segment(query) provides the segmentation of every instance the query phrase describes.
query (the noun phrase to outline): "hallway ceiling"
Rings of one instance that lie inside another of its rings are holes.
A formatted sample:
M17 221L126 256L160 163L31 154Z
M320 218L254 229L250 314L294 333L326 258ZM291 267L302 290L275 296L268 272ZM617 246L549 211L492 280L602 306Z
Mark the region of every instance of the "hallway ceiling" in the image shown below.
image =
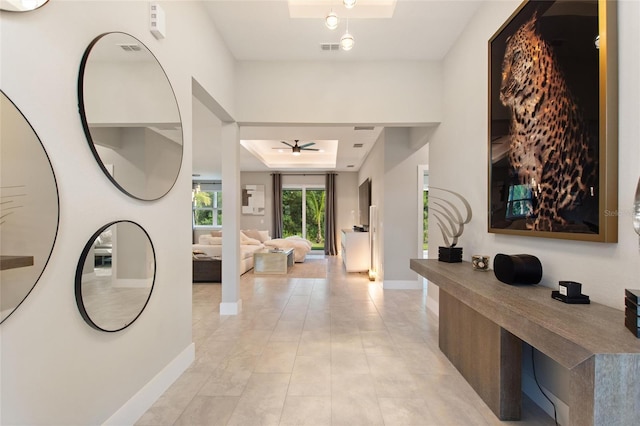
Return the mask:
M441 60L484 0L359 0L352 10L345 9L340 0L204 0L211 19L233 56L239 61L384 61ZM314 166L312 153L304 153L296 159L300 163L286 167L273 165L274 169L301 170L317 169L343 171L357 171L383 129L380 125L369 131L355 131L353 126L331 126L320 123L316 126L296 126L242 127L240 137L249 148L241 147L240 165L241 171L263 171L272 170L254 154L282 145L279 141L334 141L335 167L327 167L325 155L314 155L320 161ZM211 145L204 146L194 139L194 173L200 174L200 179L220 179L220 161L210 160L202 153L211 152ZM323 43L338 43L346 28L345 16L349 18L349 30L357 42L351 51L324 51L319 47ZM332 8L341 19L338 29L332 31L324 26L324 17ZM292 158L291 154L280 153L284 160ZM362 148L353 148L357 144L363 144Z

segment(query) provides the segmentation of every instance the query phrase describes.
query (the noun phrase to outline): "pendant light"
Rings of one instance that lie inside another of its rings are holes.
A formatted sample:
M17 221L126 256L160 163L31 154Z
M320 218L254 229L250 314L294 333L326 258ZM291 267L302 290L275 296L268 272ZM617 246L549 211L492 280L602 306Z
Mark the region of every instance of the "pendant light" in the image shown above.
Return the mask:
M355 6L356 2L356 0L343 0L343 4L347 9L351 9Z
M340 46L342 50L347 51L351 50L353 48L354 44L354 39L353 35L350 34L348 30L348 19L347 21L347 28L345 34L341 37L340 42Z
M330 30L334 30L338 27L339 21L338 17L335 12L334 13L332 9L329 14L325 17L325 24Z

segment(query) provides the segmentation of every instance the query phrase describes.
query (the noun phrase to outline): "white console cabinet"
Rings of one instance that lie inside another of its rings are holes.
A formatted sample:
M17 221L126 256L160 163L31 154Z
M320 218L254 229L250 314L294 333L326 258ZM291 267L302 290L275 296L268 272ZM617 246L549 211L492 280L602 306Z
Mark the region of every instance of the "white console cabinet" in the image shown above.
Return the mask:
M369 232L356 232L349 229L342 229L341 234L341 253L344 265L347 272L357 272L368 271L370 267L370 236Z

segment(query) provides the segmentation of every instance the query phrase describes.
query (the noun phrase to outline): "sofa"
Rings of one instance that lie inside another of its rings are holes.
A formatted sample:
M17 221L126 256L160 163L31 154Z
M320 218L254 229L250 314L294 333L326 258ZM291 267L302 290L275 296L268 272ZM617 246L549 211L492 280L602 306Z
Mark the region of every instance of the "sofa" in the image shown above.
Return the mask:
M193 245L192 249L194 253L202 253L210 257L222 257L222 236L202 235L198 236L198 243ZM242 275L253 268L253 253L258 250L264 249L266 247L261 243L256 243L252 241L243 241L241 237L240 252L240 271Z
M253 255L255 251L267 248L282 249L294 248L294 261L298 263L304 262L307 254L311 249L311 242L303 238L295 236L289 237L282 239L272 239L269 235L268 231L256 230L241 230L240 235L240 242L241 274L245 273L253 268ZM222 257L222 230L204 231L197 230L200 232L194 232L194 238L197 238L197 243L194 243L192 249L194 253L202 253L210 257Z

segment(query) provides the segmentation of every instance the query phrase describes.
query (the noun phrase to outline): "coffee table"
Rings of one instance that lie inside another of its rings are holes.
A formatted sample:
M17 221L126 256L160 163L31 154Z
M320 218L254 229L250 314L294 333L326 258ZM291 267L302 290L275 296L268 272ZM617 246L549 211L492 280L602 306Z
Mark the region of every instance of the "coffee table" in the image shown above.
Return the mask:
M193 282L221 282L221 257L213 257L199 256L193 258Z
M269 249L265 249L254 252L254 274L287 274L289 268L294 265L293 248L281 249L277 250Z

